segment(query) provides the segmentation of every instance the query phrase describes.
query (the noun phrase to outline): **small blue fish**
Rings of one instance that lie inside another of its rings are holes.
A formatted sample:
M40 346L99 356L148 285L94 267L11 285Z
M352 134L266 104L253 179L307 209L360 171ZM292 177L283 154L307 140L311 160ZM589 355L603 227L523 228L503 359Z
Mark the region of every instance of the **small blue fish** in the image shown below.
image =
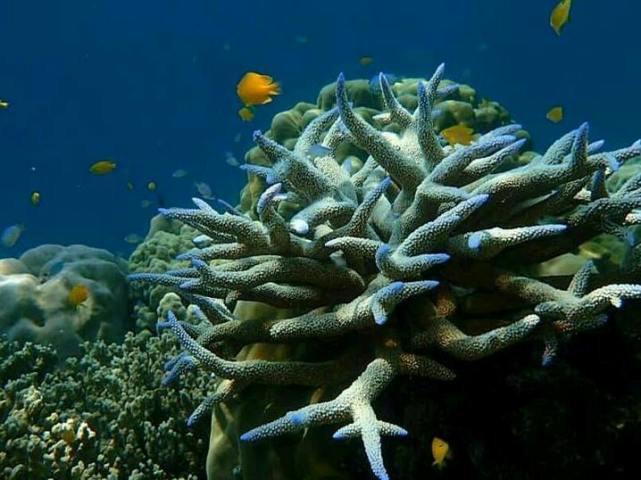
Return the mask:
M188 172L186 170L182 169L178 169L172 173L172 177L175 178L183 178L188 175Z
M136 244L141 243L144 239L143 237L135 233L131 233L124 237L124 241L130 244Z
M61 260L59 260L55 262L49 267L49 274L50 276L54 276L61 272L64 268L65 264L65 262Z
M614 172L618 171L619 167L620 168L621 164L617 159L611 152L608 152L604 154L604 155L609 168Z
M275 172L272 168L250 164L244 164L239 166L240 169L259 176L265 179L265 180L268 185L272 185L280 181L277 176Z
M638 241L635 230L632 228L626 228L628 229L624 229L624 238L625 242L630 248L634 248L637 245Z
M196 188L199 194L205 199L214 199L213 192L211 188L207 183L203 182L195 182L194 185Z
M226 151L225 154L225 162L229 165L233 167L237 167L241 164L240 163L237 159L232 153L233 152Z
M374 93L379 93L381 92L379 80L379 73L370 78L369 85L370 91ZM383 73L387 80L390 85L392 85L397 82L402 78L392 73Z
M23 224L15 224L17 225L12 225L5 228L1 235L0 239L2 243L5 247L10 248L14 246L19 240L21 235L25 228Z
M345 159L341 165L341 167L345 173L346 173L351 176L353 169L354 169L352 159L349 157Z
M325 146L321 144L315 144L309 147L307 152L309 156L316 157L322 157L330 155L332 152L331 148Z
M40 272L40 278L41 284L60 273L65 267L65 262L61 260L55 260L57 261L49 262L44 265Z

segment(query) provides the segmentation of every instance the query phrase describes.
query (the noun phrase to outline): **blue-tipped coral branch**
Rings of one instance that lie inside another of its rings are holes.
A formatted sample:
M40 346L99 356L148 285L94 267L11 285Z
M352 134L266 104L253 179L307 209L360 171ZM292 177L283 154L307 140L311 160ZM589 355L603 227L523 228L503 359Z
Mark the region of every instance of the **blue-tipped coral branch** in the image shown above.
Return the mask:
M340 386L343 390L336 398L301 408L243 434L240 440L250 442L326 424L340 424L334 439L361 437L374 477L389 479L381 451L381 436L407 436L405 429L378 419L371 404L395 377L409 375L451 381L455 373L424 355L436 349L469 362L486 357L526 339L543 339L543 362L548 365L559 351L559 342L604 323L611 309L622 308L626 300L641 298L641 247L623 229L641 223L641 175L632 176L616 193L607 192L604 181L626 161L641 154L641 142L613 152L598 152L604 142L589 143L587 123L561 137L543 154L525 163L513 162L526 142L518 136L522 126L510 123L478 136L470 145L442 146L434 121L438 101L459 87L442 85L443 64L427 82L417 82L418 107L411 113L400 104L384 74L379 79L386 120L399 128L382 131L362 117L351 104L343 74L336 81L336 105L308 124L291 151L258 131L253 138L272 165L242 167L264 179L266 184L253 212L220 213L196 198L196 209L162 209L163 214L198 229L197 248L181 257L192 261L191 268L160 274L135 274L130 279L165 285L182 295L185 300L198 305L199 327L179 323L171 312L159 325L175 333L186 353L167 364L166 384L194 368L209 370L219 379L217 391L208 396L189 419L189 425L199 420L218 402L228 401L249 384L325 386ZM631 252L619 278L611 275L604 284L594 263L585 263L565 289L524 273L524 268L574 250L582 243L604 232L624 238ZM259 342L288 343L335 341L349 333L351 341L335 357L319 361L235 360L237 348ZM477 335L469 335L462 326L468 320L483 322L458 306L477 292L508 298L512 309ZM291 318L238 319L215 298L230 306L243 299L297 310ZM368 154L361 168L344 167L336 156L341 143L349 143ZM353 340L362 333L362 344Z

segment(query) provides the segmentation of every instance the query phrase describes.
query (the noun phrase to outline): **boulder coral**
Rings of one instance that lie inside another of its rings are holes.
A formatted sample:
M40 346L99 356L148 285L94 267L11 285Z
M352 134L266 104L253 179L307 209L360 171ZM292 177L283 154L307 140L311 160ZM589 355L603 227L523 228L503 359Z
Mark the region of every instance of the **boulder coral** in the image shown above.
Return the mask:
M192 266L163 273L137 273L131 279L165 286L177 292L201 318L200 324L181 322L170 311L157 327L173 331L185 351L167 364L169 380L199 368L217 376L216 388L193 413L187 423L193 424L219 402L225 402L252 385L298 385L339 391L338 395L293 410L241 434L241 442L254 442L323 425L336 425L334 440L361 439L374 478L389 479L382 452L382 436L406 437L406 429L377 416L374 403L396 377L423 377L439 381L453 381L457 374L447 366L448 357L466 361L480 360L525 340L540 341L542 364L550 366L562 345L581 332L603 326L613 309L622 309L628 300L641 298L641 251L628 229L641 222L641 173L633 175L613 194L605 189L605 180L625 162L641 154L641 141L619 150L602 152L603 141L589 142L587 123L557 139L544 154L518 158L526 142L518 124L505 124L476 136L470 145L444 145L435 125L439 103L455 92L458 86L443 81L442 64L428 81L417 81L417 107L412 111L400 103L383 73L379 77L381 98L386 111L378 120L395 126L389 130L366 121L351 104L343 74L335 84L336 107L329 107L308 124L292 145L284 146L257 131L253 138L269 164L248 170L266 183L250 215L234 211L220 214L201 199L194 199L197 209L173 208L160 210L166 217L186 223L213 242L180 255ZM603 233L625 240L627 247L626 261L613 271L600 272L598 263L587 261L570 277L550 278L534 273L542 263L575 250L582 244ZM241 348L259 343L309 345L314 358L272 360L236 358ZM239 301L256 302L292 312L291 316L240 320L232 311ZM367 153L366 160L356 169L334 154L348 145Z
M79 245L62 246L58 245L42 245L25 252L19 259L0 259L0 331L6 334L9 340L29 341L54 346L61 357L77 353L81 342L87 340L120 341L130 327L128 305L127 268L126 262L105 250ZM76 285L87 289L87 299L78 304L69 298L70 292Z

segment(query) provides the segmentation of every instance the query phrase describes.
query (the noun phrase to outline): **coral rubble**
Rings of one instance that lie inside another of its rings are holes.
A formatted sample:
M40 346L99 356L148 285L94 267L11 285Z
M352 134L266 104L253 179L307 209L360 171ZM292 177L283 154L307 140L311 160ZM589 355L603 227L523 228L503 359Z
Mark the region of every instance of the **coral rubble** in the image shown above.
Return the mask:
M251 212L219 213L200 199L193 199L198 209L162 209L164 215L188 224L212 242L180 256L192 266L163 273L136 273L131 279L170 287L190 303L202 322L197 325L179 321L171 312L157 325L176 334L185 351L168 364L170 380L199 367L219 377L215 391L203 401L188 420L192 425L215 404L228 400L253 384L340 388L337 397L306 405L240 435L242 442L253 442L322 425L337 425L335 440L361 438L372 472L379 479L389 478L382 456L382 436L406 436L407 430L377 417L373 404L396 377L424 377L446 382L456 377L447 364L448 355L468 362L488 357L527 338L541 341L543 365L551 364L562 341L604 324L613 309L620 309L628 300L641 298L639 249L627 230L641 221L641 174L632 175L615 193L608 193L604 182L622 163L641 154L641 141L617 151L601 153L602 141L589 143L587 123L556 140L543 155L530 155L525 162L517 157L525 144L520 125L509 124L481 132L470 145L444 146L437 132L438 105L458 87L442 81L442 65L427 82L417 82L417 105L413 112L400 103L384 75L380 76L380 90L387 113L369 122L351 105L342 74L335 85L335 108L330 102L287 148L257 131L254 138L269 164L246 169L266 182ZM604 273L595 262L587 262L570 278L548 278L535 273L542 263L577 249L581 244L605 232L627 241L627 256L620 268ZM293 360L236 359L241 347L261 343L306 345L315 354ZM289 318L238 319L233 312L235 304L247 300L294 312ZM368 154L360 166L334 155L346 145ZM379 121L395 128L380 128ZM329 346L319 353L318 345Z

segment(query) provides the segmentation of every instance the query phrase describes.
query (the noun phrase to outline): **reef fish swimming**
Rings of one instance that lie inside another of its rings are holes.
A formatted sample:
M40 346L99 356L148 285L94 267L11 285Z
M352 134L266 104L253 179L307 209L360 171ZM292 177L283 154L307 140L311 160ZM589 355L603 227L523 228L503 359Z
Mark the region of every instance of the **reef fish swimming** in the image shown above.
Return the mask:
M10 105L8 101L0 99L0 109L7 109L9 106Z
M201 196L206 199L212 199L214 198L212 189L211 188L207 183L203 182L195 182L194 185Z
M440 132L441 136L443 136L448 142L451 145L457 144L468 145L472 142L473 138L473 129L462 124L458 124L445 129Z
M307 152L309 156L316 157L323 157L331 154L332 150L328 147L321 144L315 144L309 147Z
M242 120L247 122L253 120L254 116L255 116L253 112L249 107L245 106L238 110L238 114L239 116Z
M569 16L572 0L561 0L554 8L551 13L550 18L550 25L557 35L560 35L562 29L569 19Z
M225 154L225 162L229 165L233 167L237 167L241 164L240 163L236 157L230 151L226 151Z
M130 244L136 244L141 243L144 239L143 237L137 234L133 233L131 233L124 237L125 242L129 243Z
M186 170L182 169L177 169L172 173L172 177L175 178L183 178L188 175L188 172Z
M369 82L369 87L371 92L376 93L380 93L380 86L379 73L370 78ZM392 85L398 82L402 79L401 77L392 73L385 73L381 72L386 78L389 84Z
M247 72L241 79L237 85L236 91L239 98L245 106L249 106L270 103L273 96L280 94L280 85L276 82L274 82L272 77L254 72Z
M563 118L564 114L563 107L561 106L556 106L552 108L546 113L546 118L550 121L554 123L559 123Z
M67 299L70 304L75 307L79 306L81 304L87 300L89 296L89 289L86 285L82 284L76 284L69 292Z
M440 469L444 467L446 460L452 458L452 453L449 444L444 440L438 437L434 437L431 445L431 449L434 460L433 465Z
M17 225L12 225L5 228L0 237L0 240L3 245L8 248L13 247L18 241L21 235L25 228L23 224L15 224Z
M111 160L101 160L91 165L89 169L90 173L97 175L104 175L113 172L116 168L117 164Z
M40 203L41 199L41 195L40 192L36 191L33 191L30 196L30 201L32 205L36 206Z

